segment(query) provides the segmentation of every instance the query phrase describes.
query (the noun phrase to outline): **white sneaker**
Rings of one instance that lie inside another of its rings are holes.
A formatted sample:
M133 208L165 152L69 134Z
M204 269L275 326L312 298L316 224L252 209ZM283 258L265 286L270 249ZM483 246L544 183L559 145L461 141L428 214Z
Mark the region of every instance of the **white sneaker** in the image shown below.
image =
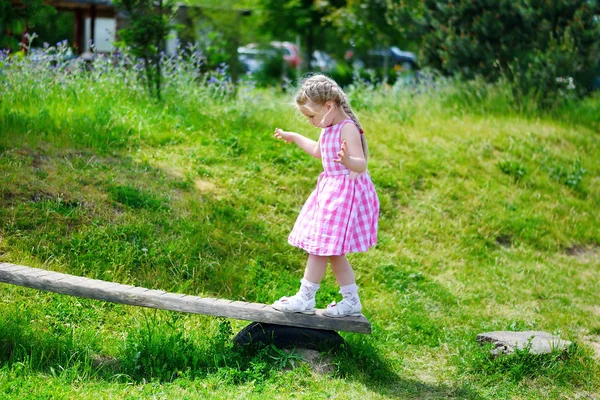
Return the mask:
M349 316L361 316L362 306L358 298L356 303L354 303L350 300L345 298L338 303L334 301L328 305L326 310L323 313L324 316L335 318L339 318Z
M300 313L310 315L315 315L315 299L305 300L298 294L295 295L290 297L283 297L272 304L272 308L279 311L293 313Z

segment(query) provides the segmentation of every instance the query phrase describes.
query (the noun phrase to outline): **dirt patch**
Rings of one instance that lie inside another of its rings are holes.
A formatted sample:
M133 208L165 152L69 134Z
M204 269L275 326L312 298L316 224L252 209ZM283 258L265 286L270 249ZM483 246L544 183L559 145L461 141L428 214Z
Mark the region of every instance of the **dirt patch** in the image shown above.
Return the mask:
M32 194L30 198L32 202L50 201L55 199L54 195L43 192L37 192L33 194Z
M591 312L595 315L600 316L600 305L592 305L590 306L584 306L585 309Z
M205 193L210 192L214 192L218 189L217 188L215 184L209 181L198 179L197 178L194 182L195 186L199 191Z
M501 246L504 247L510 247L512 243L512 239L510 236L506 235L501 235L496 238L496 243Z
M17 194L13 192L5 191L0 191L0 198L3 200L7 200L9 201L15 199L17 196Z
M14 151L14 153L24 158L30 158L32 166L36 169L40 169L43 163L49 159L47 155L45 150L41 148L36 149L32 149L28 147L24 147L26 148L21 148Z
M600 359L600 335L588 335L590 336L585 336L583 339L585 344L589 345L594 350L596 358Z
M36 169L41 169L41 168L43 164L48 158L48 157L40 153L34 153L32 156L32 166Z
M568 255L576 258L584 262L589 262L600 261L600 246L596 245L575 245L566 249L565 252Z

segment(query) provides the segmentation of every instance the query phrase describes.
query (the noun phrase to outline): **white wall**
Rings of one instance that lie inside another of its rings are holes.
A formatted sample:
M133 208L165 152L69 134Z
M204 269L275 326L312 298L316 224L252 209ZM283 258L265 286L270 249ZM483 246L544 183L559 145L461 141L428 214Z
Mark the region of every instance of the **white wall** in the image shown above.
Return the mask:
M166 53L170 55L172 55L176 53L177 49L177 34L175 30L171 30L167 38L166 43Z
M112 18L96 18L95 33L95 51L100 52L111 52L115 48L114 43L116 35L116 20ZM91 52L90 46L91 18L85 18L84 45L84 52ZM177 35L175 30L172 30L167 38L166 49L167 54L174 54L176 51L176 39Z
M95 27L95 51L100 52L109 52L114 50L114 46L116 27L116 22L114 18L96 18ZM91 28L91 22L90 18L85 18L84 43L84 52L88 52L92 50L90 48Z

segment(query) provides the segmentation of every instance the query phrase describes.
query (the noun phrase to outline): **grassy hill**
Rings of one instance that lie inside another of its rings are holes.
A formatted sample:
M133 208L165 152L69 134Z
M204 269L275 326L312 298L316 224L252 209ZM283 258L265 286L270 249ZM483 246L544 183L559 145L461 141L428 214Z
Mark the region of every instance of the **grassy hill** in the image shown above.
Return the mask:
M326 398L577 398L600 395L599 361L595 352L600 342L600 228L600 98L567 102L551 115L524 105L518 113L510 104L512 98L500 87L447 85L430 91L372 87L362 82L348 90L367 133L371 155L369 167L381 201L379 245L367 253L352 255L366 313L374 328L373 335L343 334L352 351L330 355L336 372L321 376L292 356L271 347L248 355L232 349L230 338L245 322L135 308L0 285L0 398ZM269 303L296 290L304 268L305 254L285 242L299 210L315 184L321 165L297 148L272 139L274 127L300 131L314 138L319 135L290 106L292 95L243 85L234 96L225 79L195 82L182 75L167 88L163 105L149 100L131 71L96 68L92 73L51 72L33 66L0 74L0 260L100 279L189 294ZM494 359L474 342L478 333L495 330L545 330L576 343L566 353L537 356L522 354ZM318 294L317 307L323 307L339 294L329 271Z

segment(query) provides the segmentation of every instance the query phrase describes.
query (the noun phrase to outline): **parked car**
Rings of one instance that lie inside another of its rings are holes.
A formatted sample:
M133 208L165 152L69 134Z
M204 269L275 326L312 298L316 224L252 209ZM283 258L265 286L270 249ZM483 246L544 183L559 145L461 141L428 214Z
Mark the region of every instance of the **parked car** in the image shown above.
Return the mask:
M279 57L279 54L277 50L270 48L260 48L253 46L244 46L238 48L238 60L243 67L245 72L256 73L264 69L269 60Z
M392 69L396 72L405 71L411 71L417 69L417 59L415 53L400 50L397 46L392 46L388 48L371 49L363 53L356 54L350 49L346 54L346 59L352 64L354 68L361 69L374 69L376 70L384 68L386 56L388 61L388 68Z
M290 42L280 41L273 41L269 44L277 49L283 50L283 58L287 63L289 67L294 68L299 65L302 61L299 50L296 45Z
M271 46L266 46L246 45L238 48L238 59L243 73L250 73L257 84L261 86L278 84L284 77L289 75L290 71L287 61L283 59L284 54L283 50L275 48Z
M280 53L288 68L294 68L302 62L298 48L292 42L278 41L273 41L266 45L260 45L255 43L251 43L238 49L238 53L244 53L248 54L252 52L268 53L272 54L275 51Z

